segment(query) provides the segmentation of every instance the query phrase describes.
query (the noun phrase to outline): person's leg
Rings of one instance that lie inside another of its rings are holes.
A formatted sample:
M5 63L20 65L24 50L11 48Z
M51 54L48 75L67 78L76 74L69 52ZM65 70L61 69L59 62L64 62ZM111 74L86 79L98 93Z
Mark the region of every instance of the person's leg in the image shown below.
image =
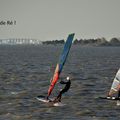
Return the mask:
M61 100L62 94L59 94L58 98L57 96L57 101L61 102Z
M58 100L60 100L62 95L62 91L61 90L56 98Z
M58 95L54 100L54 102L61 102L62 92L61 90Z
M118 92L118 98L120 98L120 89Z
M56 97L54 101L58 101L61 102L61 100L62 94L66 92L66 89L64 89L60 91L57 97Z

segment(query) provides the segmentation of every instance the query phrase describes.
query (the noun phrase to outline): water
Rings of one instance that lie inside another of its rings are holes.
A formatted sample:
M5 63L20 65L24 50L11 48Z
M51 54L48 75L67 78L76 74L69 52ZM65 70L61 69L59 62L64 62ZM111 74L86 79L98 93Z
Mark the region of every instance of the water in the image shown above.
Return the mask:
M49 84L49 81L52 75L57 61L58 61L59 55L63 46L0 46L0 120L57 120L61 119L68 120L120 120L120 106L116 106L116 101L111 101L101 100L97 98L100 96L105 96L109 90L113 79L117 71L120 66L120 47L82 47L75 45L77 46L73 46L70 52L69 57L65 65L62 73L60 78L63 78L69 75L72 79L72 85L69 91L63 96L62 101L66 105L62 107L52 107L38 101L34 98L38 95L46 95ZM52 95L56 96L59 90L62 86L59 84L57 84Z

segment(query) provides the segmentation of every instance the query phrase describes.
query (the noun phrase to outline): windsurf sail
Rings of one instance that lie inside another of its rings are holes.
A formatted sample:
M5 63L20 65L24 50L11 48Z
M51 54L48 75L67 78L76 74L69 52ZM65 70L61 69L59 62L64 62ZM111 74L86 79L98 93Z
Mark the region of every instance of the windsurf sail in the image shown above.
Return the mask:
M109 96L112 97L112 96L120 97L120 70L119 68L118 72L117 72L112 84L111 88L109 92ZM117 95L118 96L116 96L116 95Z
M69 52L71 47L74 36L74 32L72 35L71 33L68 37L64 46L64 48L61 55L58 63L57 63L55 71L51 81L51 83L48 90L48 98L50 96L55 85L59 78L60 74L62 71L63 67L65 63Z

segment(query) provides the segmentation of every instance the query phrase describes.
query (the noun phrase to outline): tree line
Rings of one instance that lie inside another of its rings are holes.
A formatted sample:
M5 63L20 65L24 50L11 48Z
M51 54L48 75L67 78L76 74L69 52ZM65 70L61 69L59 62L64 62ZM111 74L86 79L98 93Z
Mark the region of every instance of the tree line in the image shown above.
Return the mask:
M104 38L98 38L96 39L75 39L73 42L74 45L78 45L89 46L120 46L120 39L118 38L113 38L109 41L108 41ZM65 42L64 38L63 40L51 40L53 41L49 40L51 41L45 41L41 43L44 45L48 45L53 44L51 45L64 44Z

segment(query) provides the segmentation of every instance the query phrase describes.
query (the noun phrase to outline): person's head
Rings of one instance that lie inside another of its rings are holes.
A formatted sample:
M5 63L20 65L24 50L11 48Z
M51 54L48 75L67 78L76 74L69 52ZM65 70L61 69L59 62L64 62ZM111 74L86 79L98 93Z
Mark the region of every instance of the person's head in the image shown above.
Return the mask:
M69 80L70 80L70 77L68 75L66 79Z

